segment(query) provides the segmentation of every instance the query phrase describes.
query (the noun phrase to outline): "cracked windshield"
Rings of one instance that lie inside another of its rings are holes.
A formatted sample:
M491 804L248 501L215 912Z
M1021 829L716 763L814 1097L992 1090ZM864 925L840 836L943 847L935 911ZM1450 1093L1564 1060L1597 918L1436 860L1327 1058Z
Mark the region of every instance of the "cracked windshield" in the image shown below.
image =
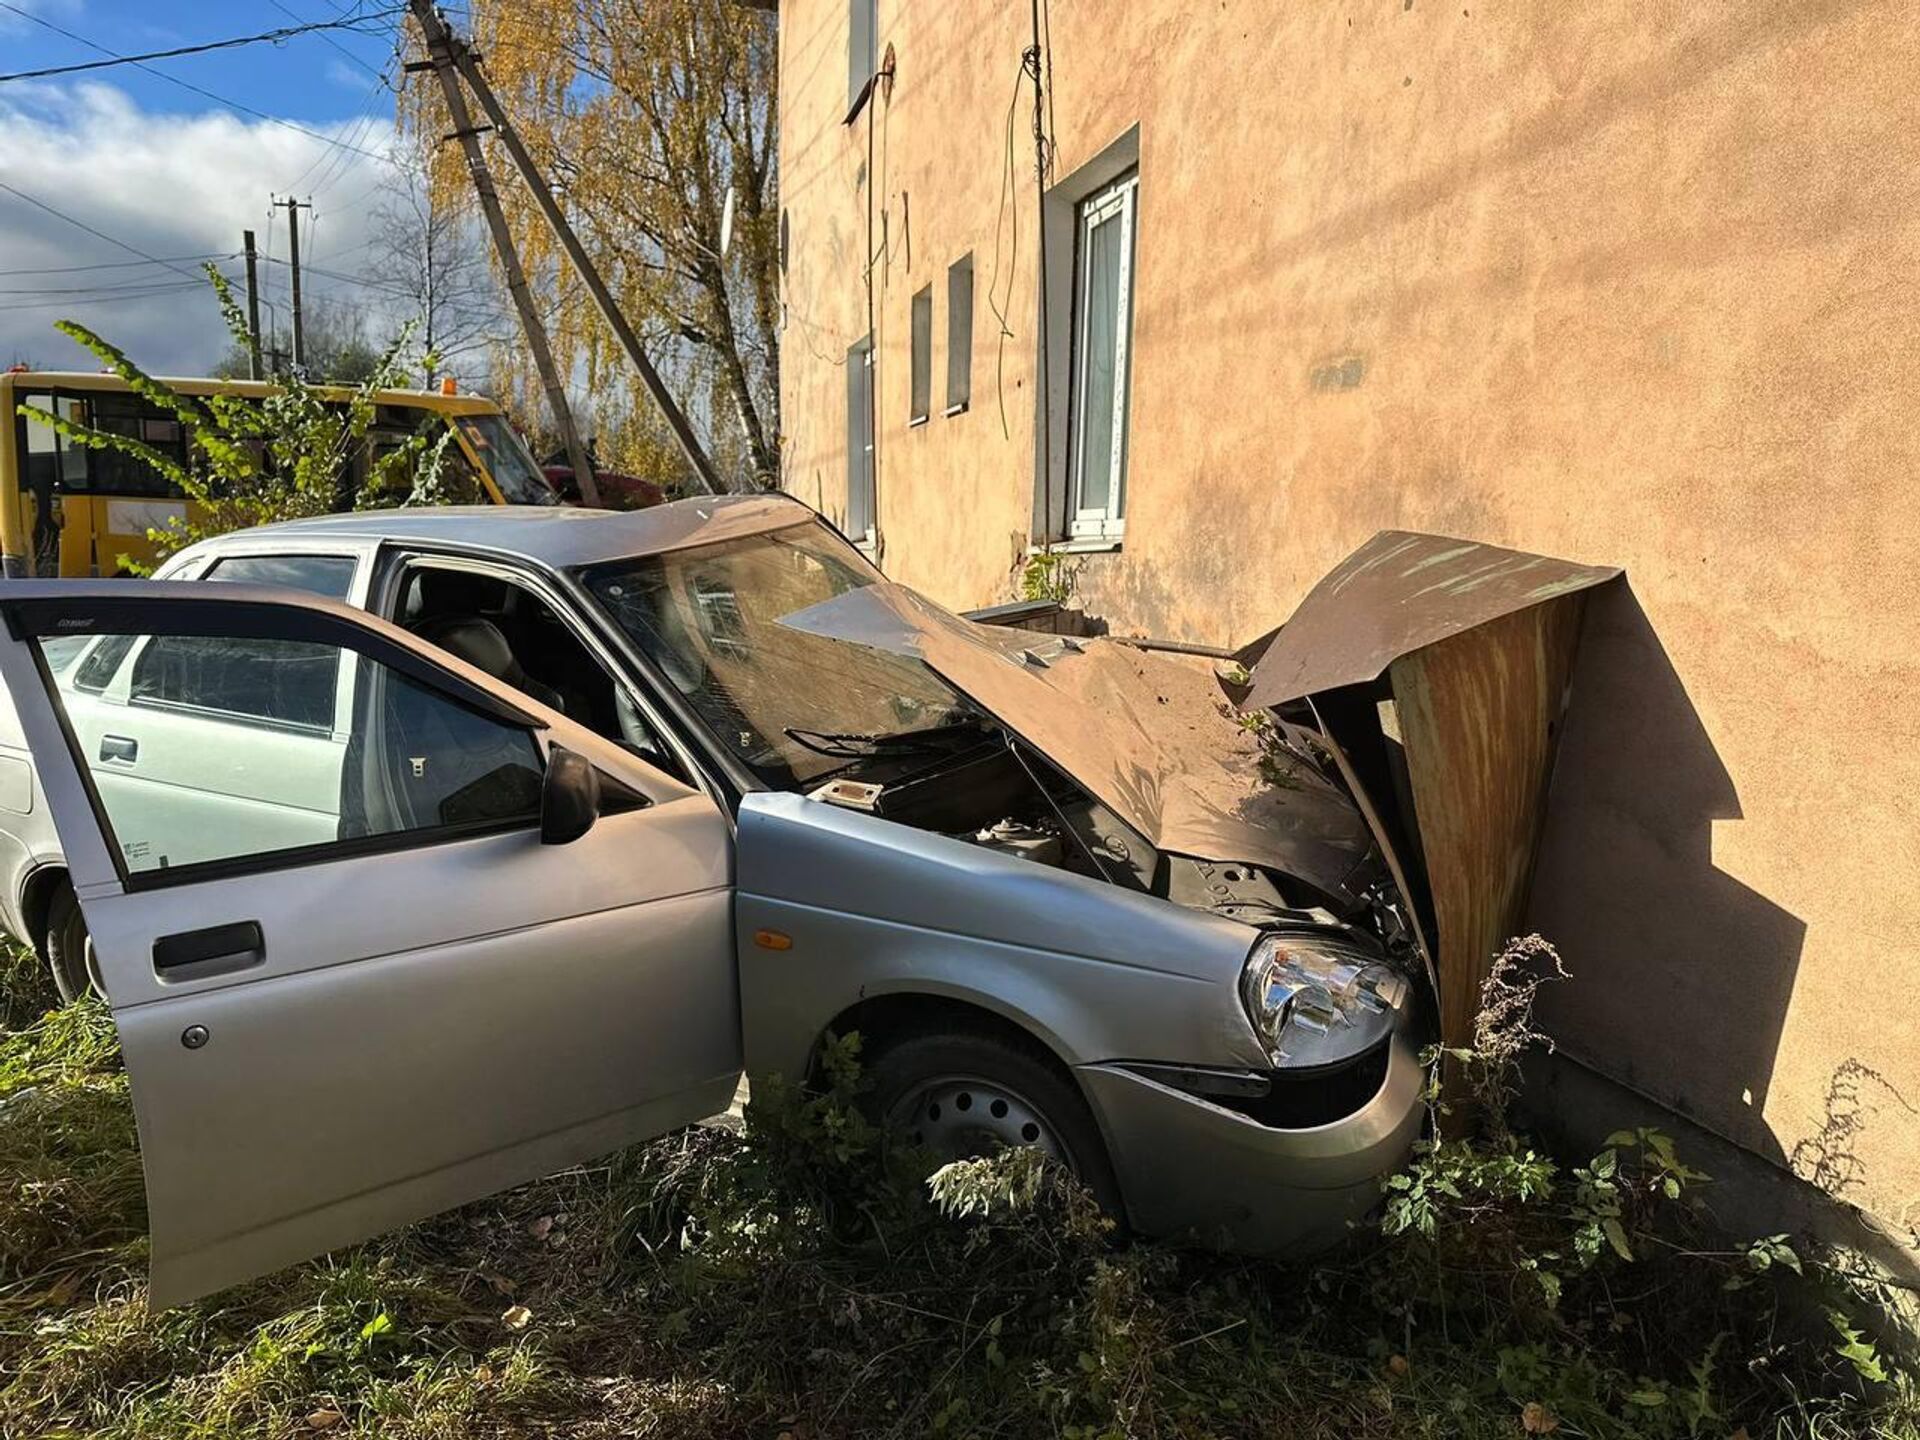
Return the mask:
M920 661L798 631L778 623L785 616L873 582L879 577L844 542L811 525L675 553L597 567L587 573L586 584L626 633L745 763L771 785L814 780L862 758L875 741L964 722L974 712Z

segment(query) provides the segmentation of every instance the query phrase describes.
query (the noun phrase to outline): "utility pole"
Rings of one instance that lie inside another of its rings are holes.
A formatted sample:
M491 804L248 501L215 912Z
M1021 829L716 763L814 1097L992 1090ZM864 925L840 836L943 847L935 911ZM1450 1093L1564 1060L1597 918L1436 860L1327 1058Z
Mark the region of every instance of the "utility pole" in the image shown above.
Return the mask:
M256 239L254 230L246 229L243 233L247 295L249 377L256 382L262 378L262 360L259 321L259 300Z
M310 201L302 202L291 196L284 200L274 199L274 209L283 205L288 209L289 225L289 260L291 286L292 367L297 371L304 371L306 356L304 341L298 219L298 211L302 208L312 209Z
M446 66L457 67L475 97L581 281L628 356L647 391L666 420L696 479L711 493L722 493L733 488L723 483L688 420L644 352L638 336L615 301L510 122L466 42L452 33L430 0L409 0L411 9L421 25L452 107L455 83ZM457 125L466 126L464 100L455 112Z
M601 499L587 452L577 432L562 379L555 364L546 331L533 300L486 159L454 66L452 35L429 0L414 0L412 7L426 38L430 61L408 64L406 70L432 69L438 77L454 128L452 137L460 141L478 199L556 425L559 430L583 504L597 508Z

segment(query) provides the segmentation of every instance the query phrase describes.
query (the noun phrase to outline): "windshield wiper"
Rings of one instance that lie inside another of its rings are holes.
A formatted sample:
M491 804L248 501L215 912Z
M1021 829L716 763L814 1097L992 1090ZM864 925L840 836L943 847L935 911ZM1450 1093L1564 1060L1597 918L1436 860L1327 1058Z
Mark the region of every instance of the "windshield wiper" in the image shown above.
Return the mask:
M947 748L934 741L964 733L976 733L980 727L978 721L970 719L911 730L882 733L842 733L818 731L800 727L783 727L783 734L807 750L827 757L856 760L868 758L884 752L913 753L941 753Z

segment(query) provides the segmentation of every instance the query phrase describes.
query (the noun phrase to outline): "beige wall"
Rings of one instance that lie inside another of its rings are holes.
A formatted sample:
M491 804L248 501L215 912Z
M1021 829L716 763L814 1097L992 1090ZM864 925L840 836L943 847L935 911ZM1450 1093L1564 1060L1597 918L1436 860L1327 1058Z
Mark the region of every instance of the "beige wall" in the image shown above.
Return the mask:
M1904 3L1503 5L1051 0L1059 177L1138 124L1141 153L1129 516L1123 550L1086 558L1081 594L1116 629L1235 644L1280 620L1315 578L1379 527L1417 527L1627 569L1637 604L1602 619L1613 671L1583 694L1577 750L1611 753L1611 784L1574 795L1579 828L1550 847L1549 873L1616 856L1621 894L1552 915L1579 975L1553 1016L1571 1050L1906 1228L1920 1220L1920 527L1920 33ZM783 340L784 484L834 515L845 510L845 349L868 328L863 266L871 206L879 386L879 503L886 569L956 608L1009 599L1033 513L1036 284L1030 91L1019 87L1027 4L881 0L881 49L895 51L895 86L846 126L846 0L781 0L783 197L791 232ZM977 268L972 410L943 419L946 265L971 249ZM935 417L907 429L909 297L935 285Z

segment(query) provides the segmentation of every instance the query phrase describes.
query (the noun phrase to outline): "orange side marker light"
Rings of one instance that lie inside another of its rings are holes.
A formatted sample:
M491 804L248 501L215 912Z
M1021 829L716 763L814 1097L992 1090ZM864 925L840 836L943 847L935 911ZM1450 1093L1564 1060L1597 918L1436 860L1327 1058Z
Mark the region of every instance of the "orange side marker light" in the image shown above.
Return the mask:
M785 951L791 949L793 944L792 937L784 932L768 929L760 929L753 934L754 943L761 948L776 951Z

